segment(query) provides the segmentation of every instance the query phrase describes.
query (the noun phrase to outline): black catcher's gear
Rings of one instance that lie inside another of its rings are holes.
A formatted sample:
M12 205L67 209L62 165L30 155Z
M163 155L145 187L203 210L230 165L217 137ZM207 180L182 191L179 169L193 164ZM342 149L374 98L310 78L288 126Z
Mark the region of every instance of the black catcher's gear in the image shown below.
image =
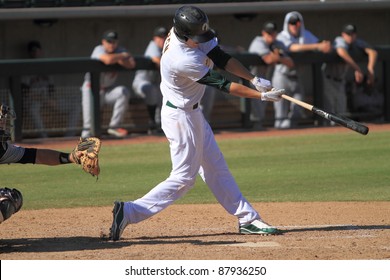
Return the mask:
M12 216L12 215L20 210L23 204L23 198L21 192L16 189L2 188L0 188L0 211L1 209L0 218L0 222L2 222L6 220Z

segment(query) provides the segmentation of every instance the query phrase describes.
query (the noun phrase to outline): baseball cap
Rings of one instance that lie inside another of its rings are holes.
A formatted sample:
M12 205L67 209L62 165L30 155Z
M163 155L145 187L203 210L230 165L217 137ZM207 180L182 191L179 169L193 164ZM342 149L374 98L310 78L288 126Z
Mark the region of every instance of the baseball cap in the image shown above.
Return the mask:
M167 36L168 34L168 30L164 27L160 26L162 27L159 27L155 28L153 35L156 36L163 38Z
M276 23L272 22L266 22L265 24L264 22L263 29L261 29L269 34L272 34L276 32L277 32L277 27Z
M109 31L104 32L103 37L103 39L109 42L111 42L117 40L118 40L118 33L116 31L112 30L107 30Z
M289 18L289 19L288 23L291 24L295 25L297 22L300 22L300 19L298 15L294 14Z
M343 30L342 31L347 34L350 35L351 35L357 32L357 29L355 25L351 24L346 24L343 28Z

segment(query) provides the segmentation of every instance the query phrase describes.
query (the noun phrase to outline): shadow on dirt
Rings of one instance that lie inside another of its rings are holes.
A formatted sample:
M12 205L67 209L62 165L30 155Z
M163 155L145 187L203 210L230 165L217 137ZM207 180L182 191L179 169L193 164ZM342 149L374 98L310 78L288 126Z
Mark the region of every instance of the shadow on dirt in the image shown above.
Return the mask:
M130 241L124 241L110 242L101 238L97 237L68 237L34 238L12 239L4 239L0 241L0 253L25 252L60 252L69 251L92 250L114 249L128 246L132 245Z
M133 239L133 244L142 245L151 245L172 244L183 244L185 243L195 245L228 245L230 244L241 243L234 240L226 240L230 236L239 235L238 233L216 233L214 234L207 234L191 235L169 236L158 236L150 237L144 236ZM211 237L223 237L224 240L206 240ZM205 240L202 240L203 237Z
M184 244L186 243L196 245L221 245L238 243L235 241L223 241L219 240L213 241L207 241L201 239L203 237L236 235L223 233L221 234L206 234L202 235L180 236L143 237L139 237L135 239L124 239L114 242L104 239L96 237L74 237L40 238L6 239L1 240L0 245L0 253L25 252L25 253L62 252L70 251L91 250L117 249L134 245L151 245Z
M283 229L282 231L283 233L300 232L321 231L349 231L370 230L383 230L390 229L390 225L339 225L335 226L314 227L305 227L303 226L299 228L287 229Z
M181 244L191 244L200 246L211 245L227 245L241 243L232 237L242 234L237 233L217 233L215 234L183 235L177 236L145 236L129 239L124 239L114 242L108 241L99 237L64 237L9 239L4 239L0 241L0 253L25 252L64 252L69 251L92 250L117 249L134 245L158 245ZM330 231L350 231L373 230L390 230L390 225L365 225L361 226L353 225L341 225L339 226L309 227L304 227L289 229L281 229L282 233L307 232L321 231L325 232ZM219 238L222 240L206 240L211 237Z

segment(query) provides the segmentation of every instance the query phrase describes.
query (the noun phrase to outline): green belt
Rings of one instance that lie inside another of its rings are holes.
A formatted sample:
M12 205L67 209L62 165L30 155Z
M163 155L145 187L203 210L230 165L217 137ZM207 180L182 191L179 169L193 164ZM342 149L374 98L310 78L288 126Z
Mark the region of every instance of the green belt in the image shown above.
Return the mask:
M177 109L178 107L174 105L169 101L167 101L166 104L167 106L172 108ZM199 104L200 103L195 103L197 104L193 105L192 109L194 109L198 108Z

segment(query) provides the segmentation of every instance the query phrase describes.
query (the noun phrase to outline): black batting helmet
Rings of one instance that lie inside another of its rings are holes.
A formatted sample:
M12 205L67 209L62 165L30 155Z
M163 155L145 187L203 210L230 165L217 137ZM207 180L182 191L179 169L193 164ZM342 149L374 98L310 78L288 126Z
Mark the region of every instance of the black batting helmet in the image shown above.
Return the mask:
M176 11L175 16L173 20L174 24L174 30L176 34L180 40L185 41L189 38L196 42L201 43L206 42L214 38L215 34L213 30L209 28L209 23L207 15L200 9L196 7L192 6L183 6Z

